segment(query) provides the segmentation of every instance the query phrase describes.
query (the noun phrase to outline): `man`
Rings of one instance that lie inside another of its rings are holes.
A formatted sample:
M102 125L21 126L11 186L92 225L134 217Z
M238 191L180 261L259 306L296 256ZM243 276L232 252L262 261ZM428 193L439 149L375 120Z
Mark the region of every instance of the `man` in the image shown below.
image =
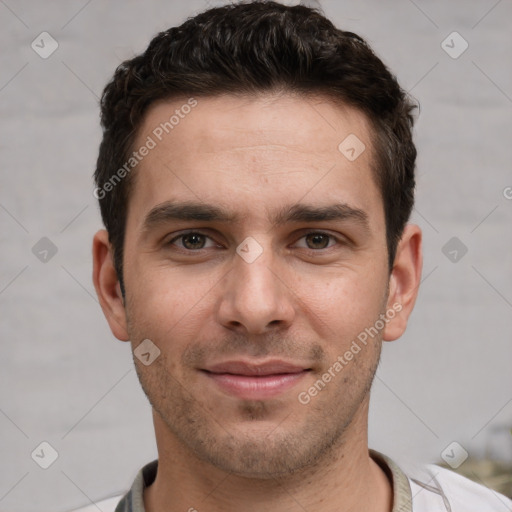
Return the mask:
M421 229L407 222L414 202L415 147L412 141L413 105L382 62L359 36L339 30L318 12L303 6L288 7L272 2L255 2L211 9L155 37L144 54L122 64L105 90L101 103L103 134L95 176L105 230L97 232L93 245L95 289L114 336L131 342L138 376L152 407L159 458L142 468L131 489L115 508L118 512L231 511L332 511L413 512L512 510L510 500L441 468L427 467L422 478L409 478L391 459L367 448L369 394L383 342L398 339L404 332L418 292L422 264Z

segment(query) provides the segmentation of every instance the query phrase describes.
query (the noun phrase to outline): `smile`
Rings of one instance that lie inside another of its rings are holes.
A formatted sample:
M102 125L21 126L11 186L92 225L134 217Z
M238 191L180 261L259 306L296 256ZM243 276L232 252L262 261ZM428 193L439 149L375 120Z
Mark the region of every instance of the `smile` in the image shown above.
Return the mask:
M274 397L283 393L294 387L311 369L305 368L280 361L273 361L258 365L237 361L233 361L216 365L202 371L204 375L223 391L228 394L244 399L260 400Z

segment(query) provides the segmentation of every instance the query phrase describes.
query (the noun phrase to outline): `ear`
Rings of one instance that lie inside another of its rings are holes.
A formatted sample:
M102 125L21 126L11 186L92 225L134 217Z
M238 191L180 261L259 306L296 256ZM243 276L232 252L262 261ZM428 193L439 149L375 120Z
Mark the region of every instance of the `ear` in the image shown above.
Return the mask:
M126 314L124 301L121 292L119 280L113 262L113 251L106 230L100 230L95 235L93 241L93 281L100 304L111 330L115 337L122 341L128 341L129 339L127 327Z
M392 317L388 315L390 319L383 330L383 341L395 341L405 332L408 319L413 309L417 297L420 281L423 261L422 250L422 231L417 225L407 224L398 245L390 279L387 306L387 311L393 310L396 314Z

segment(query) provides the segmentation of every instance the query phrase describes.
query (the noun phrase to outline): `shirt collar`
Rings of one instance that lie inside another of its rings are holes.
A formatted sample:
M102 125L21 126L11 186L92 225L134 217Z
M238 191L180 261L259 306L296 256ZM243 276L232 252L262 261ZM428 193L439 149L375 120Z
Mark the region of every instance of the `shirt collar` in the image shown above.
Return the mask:
M392 484L393 492L393 505L392 512L412 512L412 493L410 483L408 477L394 461L385 455L370 448L370 456L383 470Z
M409 479L393 460L377 451L370 449L370 456L383 470L392 484L393 490L393 505L392 512L412 512L412 494ZM156 477L158 465L158 460L154 460L143 467L138 473L129 492L125 495L116 507L115 512L145 512L143 496L144 489L152 484Z

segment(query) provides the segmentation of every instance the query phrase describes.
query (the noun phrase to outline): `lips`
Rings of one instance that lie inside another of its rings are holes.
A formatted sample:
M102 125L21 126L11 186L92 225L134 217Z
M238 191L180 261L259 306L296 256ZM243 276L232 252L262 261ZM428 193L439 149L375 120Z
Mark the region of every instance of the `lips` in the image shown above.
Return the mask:
M283 361L275 360L259 364L242 361L230 361L210 366L202 371L205 376L216 384L224 393L245 399L264 399L274 397L290 389L303 379L310 369Z
M306 369L303 367L276 360L258 364L253 364L248 362L238 361L232 361L218 364L207 368L206 371L218 374L229 374L249 376L264 376L280 374L287 374L298 373Z

